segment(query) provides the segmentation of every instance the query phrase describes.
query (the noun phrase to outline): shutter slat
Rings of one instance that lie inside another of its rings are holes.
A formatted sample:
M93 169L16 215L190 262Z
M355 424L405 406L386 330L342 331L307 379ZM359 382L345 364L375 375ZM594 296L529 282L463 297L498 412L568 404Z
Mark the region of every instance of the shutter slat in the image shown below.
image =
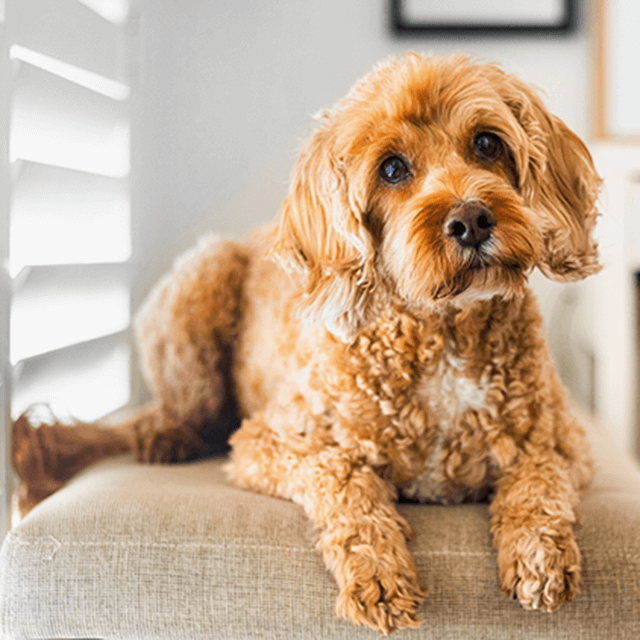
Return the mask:
M130 310L129 287L124 269L106 265L95 267L66 267L33 269L27 281L14 296L11 312L11 359L12 363L44 353L125 330L130 324Z
M130 197L128 181L100 176L28 162L23 162L13 186L11 224L11 270L15 275L24 265L37 265L78 263L125 262L131 255Z
M97 15L95 11L75 0L19 0L18 9L12 13L12 34L14 43L40 52L74 65L115 80L122 80L124 76L124 55L122 28Z
M25 62L40 69L85 87L91 90L116 100L123 101L129 97L130 89L126 84L105 77L75 66L33 50L25 48L19 45L13 45L9 51L12 60Z
M27 361L14 382L12 413L15 418L32 405L39 403L47 403L56 415L62 417L72 415L81 420L95 420L126 404L130 398L130 351L127 341L123 337L109 338L72 347Z
M126 177L130 169L130 142L129 123L124 104L118 102L26 63L19 63L19 69L14 80L14 88L11 110L10 154L12 160L21 159L115 177Z
M130 5L129 0L78 0L84 5L94 11L105 19L115 24L120 24L125 21L129 14Z

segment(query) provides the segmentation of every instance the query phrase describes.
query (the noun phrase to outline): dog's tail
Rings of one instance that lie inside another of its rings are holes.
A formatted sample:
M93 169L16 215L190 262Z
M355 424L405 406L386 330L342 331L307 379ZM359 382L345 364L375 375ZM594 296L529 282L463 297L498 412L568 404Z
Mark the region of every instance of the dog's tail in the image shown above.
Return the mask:
M21 482L18 492L18 509L22 517L41 501L59 489L74 475L91 464L103 459L136 450L136 434L140 432L141 423L153 419L155 407L148 405L129 417L111 426L101 422L89 423L76 421L71 424L62 423L49 412L47 416L42 416L42 407L29 409L13 422L12 445L12 459L14 468Z
M12 459L14 468L21 482L17 492L19 513L23 516L44 499L59 489L71 478L86 467L103 459L131 452L142 462L162 463L189 461L224 454L229 450L228 439L241 423L235 395L228 392L216 415L201 416L197 422L179 421L169 429L166 425L166 413L159 402L153 401L118 420L98 421L90 423L79 421L64 423L55 417L47 405L36 405L25 412L13 423L12 444Z

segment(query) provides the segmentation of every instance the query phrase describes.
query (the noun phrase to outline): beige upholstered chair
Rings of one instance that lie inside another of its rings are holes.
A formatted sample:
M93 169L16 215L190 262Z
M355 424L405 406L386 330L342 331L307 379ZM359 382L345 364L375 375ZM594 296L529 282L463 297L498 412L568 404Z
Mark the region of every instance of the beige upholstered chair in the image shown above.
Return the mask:
M340 639L376 638L377 633L336 618L333 611L337 588L314 547L314 532L295 504L239 490L225 480L221 459L181 465L147 467L125 457L93 465L33 510L5 539L0 556L0 633L13 640L86 638L142 639ZM612 445L602 426L589 424L598 466L595 481L581 507L583 522L577 533L583 554L583 588L577 599L552 614L526 610L500 593L486 504L449 507L404 505L400 507L418 533L411 545L430 595L421 612L426 621L419 629L396 632L395 638L477 639L634 640L640 637L640 470Z

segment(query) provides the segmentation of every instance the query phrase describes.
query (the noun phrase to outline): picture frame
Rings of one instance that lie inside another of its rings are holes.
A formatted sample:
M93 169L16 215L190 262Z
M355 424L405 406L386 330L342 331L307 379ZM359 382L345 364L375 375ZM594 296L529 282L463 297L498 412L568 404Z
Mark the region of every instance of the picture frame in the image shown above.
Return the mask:
M593 111L594 115L594 136L596 140L620 143L640 144L640 85L638 81L638 63L640 59L640 42L637 37L640 27L640 13L634 0L596 0L595 7L594 89L595 102Z
M422 0L390 0L390 11L392 32L398 36L459 33L482 34L521 34L525 33L538 34L564 34L576 29L576 8L577 0L538 0L538 2L514 2L510 0Z

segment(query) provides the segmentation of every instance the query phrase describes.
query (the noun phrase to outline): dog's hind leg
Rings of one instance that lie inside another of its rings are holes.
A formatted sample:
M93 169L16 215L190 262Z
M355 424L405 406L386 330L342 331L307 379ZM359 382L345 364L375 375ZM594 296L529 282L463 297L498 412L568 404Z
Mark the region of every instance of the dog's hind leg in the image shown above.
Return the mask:
M232 352L243 304L242 287L248 263L247 251L240 245L211 236L202 240L196 248L179 259L173 270L159 282L143 306L136 320L136 331L142 370L154 396L153 404L132 424L136 451L140 460L150 462L165 462L182 460L203 448L202 431L218 419L222 410L233 399L233 385L229 384ZM219 440L226 440L229 433L219 434Z

